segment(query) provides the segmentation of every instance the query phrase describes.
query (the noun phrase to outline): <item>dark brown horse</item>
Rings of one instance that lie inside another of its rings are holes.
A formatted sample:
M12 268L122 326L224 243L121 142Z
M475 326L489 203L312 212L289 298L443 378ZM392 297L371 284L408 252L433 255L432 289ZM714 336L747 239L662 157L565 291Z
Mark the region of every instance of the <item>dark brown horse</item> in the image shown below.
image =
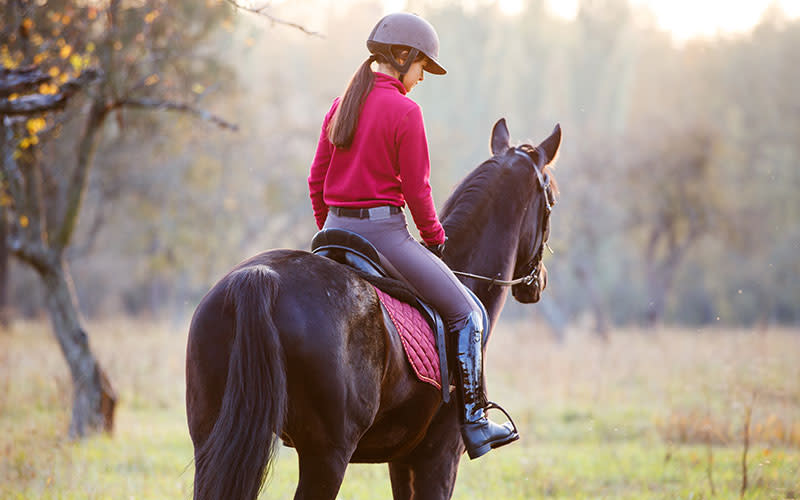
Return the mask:
M299 481L294 499L335 499L348 463L388 462L394 499L450 499L463 449L455 401L444 405L439 390L418 380L407 363L400 340L386 329L377 295L371 285L345 266L304 251L272 249L238 265L208 292L194 314L189 333L186 371L188 424L195 451L195 500L255 500L265 480L279 437L296 448L299 459ZM540 259L549 234L548 223L554 187L550 185L548 167L557 154L562 139L559 126L540 146L511 147L504 119L493 128L491 143L493 156L474 170L456 189L440 213L449 240L443 258L454 269L491 279L468 278L464 280L486 307L493 326L507 297L507 288L489 282L493 278L513 281L512 296L525 303L538 301L547 279Z

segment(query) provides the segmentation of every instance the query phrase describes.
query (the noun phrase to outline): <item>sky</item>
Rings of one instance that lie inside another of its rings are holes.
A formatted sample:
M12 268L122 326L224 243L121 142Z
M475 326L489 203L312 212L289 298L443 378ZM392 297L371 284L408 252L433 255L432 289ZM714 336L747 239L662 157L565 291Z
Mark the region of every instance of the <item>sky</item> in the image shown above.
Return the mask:
M631 0L634 4L646 6L653 12L660 27L671 32L675 40L682 41L692 38L713 36L718 33L729 33L746 31L756 24L770 4L778 4L789 17L800 17L800 0ZM548 0L551 10L561 16L567 18L574 17L577 8L578 0ZM522 0L498 0L499 5L504 12L511 14L520 9L522 5Z
M792 18L800 16L800 0L631 0L633 4L646 6L653 12L660 27L670 32L677 41L684 41L692 38L713 36L719 33L732 33L745 31L753 27L770 4L777 4ZM547 0L551 10L562 17L569 19L575 16L579 0ZM513 15L522 8L525 0L495 0L503 12ZM384 0L384 11L389 12L402 10L406 4L406 0Z

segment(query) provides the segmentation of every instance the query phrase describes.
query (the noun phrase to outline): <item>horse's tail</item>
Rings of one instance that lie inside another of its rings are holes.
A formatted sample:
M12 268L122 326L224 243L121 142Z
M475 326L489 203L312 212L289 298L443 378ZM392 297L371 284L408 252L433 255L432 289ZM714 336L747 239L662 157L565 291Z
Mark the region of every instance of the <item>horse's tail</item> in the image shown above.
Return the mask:
M267 266L257 265L239 269L228 276L225 307L233 312L235 320L235 335L229 361L226 384L219 414L210 434L195 457L195 500L255 500L265 481L278 446L277 441L284 422L287 404L286 378L283 353L277 328L271 315L278 289L277 274Z

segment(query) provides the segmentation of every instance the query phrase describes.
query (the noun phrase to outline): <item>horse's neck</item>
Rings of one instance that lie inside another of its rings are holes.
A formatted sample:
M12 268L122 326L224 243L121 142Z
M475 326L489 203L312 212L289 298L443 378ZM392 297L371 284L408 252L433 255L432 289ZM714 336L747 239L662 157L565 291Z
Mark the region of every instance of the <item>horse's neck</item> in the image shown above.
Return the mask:
M519 229L525 212L507 204L493 207L485 225L472 231L478 236L467 237L457 234L451 235L453 239L471 247L468 251L457 252L460 258L447 262L453 270L504 280L511 280L519 241ZM488 282L468 279L468 285L486 307L492 327L494 325L503 307L509 291L508 286L490 286Z

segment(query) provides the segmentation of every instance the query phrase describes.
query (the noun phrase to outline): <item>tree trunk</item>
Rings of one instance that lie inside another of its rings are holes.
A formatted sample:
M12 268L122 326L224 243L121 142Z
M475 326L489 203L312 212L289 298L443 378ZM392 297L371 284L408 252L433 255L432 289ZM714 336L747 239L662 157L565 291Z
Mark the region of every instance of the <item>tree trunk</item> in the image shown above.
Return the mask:
M577 263L575 270L575 274L579 281L583 284L585 292L587 293L595 321L594 333L604 341L608 341L609 321L606 311L606 306L602 299L595 283L594 274L591 270L585 258Z
M7 212L5 206L0 206L0 328L7 329L10 325L10 314L8 302L8 288L9 278L8 274L9 256L9 252L6 240L8 231L7 216ZM1 151L3 146L0 146Z
M71 373L74 389L72 414L69 432L70 438L80 438L92 433L104 431L110 433L113 429L115 407L117 398L108 378L91 351L87 335L81 324L78 312L76 298L67 266L63 259L59 258L41 273L46 292L46 302L56 336Z

